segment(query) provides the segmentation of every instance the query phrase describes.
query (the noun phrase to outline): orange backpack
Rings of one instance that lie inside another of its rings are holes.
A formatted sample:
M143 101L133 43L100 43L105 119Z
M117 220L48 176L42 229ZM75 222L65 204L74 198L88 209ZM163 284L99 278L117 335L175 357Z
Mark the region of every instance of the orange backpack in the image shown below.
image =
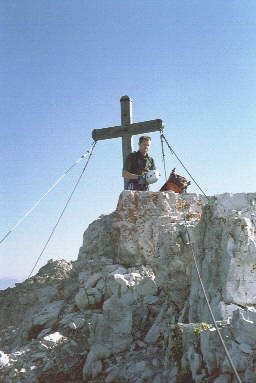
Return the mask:
M175 168L174 168L171 173L168 180L162 187L160 190L161 191L167 191L171 190L175 192L175 193L179 193L186 192L187 187L190 185L190 181L186 181L188 180L184 177L180 175L175 173Z

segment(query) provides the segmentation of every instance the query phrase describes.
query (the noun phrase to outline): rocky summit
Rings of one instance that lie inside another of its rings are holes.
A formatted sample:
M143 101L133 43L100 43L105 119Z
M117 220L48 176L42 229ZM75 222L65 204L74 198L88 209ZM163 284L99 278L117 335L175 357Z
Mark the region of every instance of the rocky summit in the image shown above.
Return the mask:
M0 292L0 383L80 383L85 382L128 383L236 383L234 372L226 355L211 317L197 272L195 260L212 310L219 330L242 382L256 383L256 193L224 194L206 198L195 194L178 195L172 192L146 192L124 191L120 196L116 210L111 215L103 215L89 225L84 235L77 261L69 263L65 261L50 261L34 276L24 282Z

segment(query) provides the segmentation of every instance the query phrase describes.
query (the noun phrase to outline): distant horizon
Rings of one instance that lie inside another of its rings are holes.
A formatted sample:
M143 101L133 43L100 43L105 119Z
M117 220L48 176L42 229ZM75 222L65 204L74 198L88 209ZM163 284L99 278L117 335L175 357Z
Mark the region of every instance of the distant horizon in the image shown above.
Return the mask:
M17 283L21 282L21 280L14 277L13 278L9 277L0 277L0 290L4 290L10 287L15 287L15 283Z

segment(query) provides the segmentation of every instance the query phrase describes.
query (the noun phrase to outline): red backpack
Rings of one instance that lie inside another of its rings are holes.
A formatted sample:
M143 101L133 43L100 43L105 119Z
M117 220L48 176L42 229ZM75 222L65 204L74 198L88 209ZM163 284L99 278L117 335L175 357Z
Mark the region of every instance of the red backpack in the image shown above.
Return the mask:
M179 193L186 192L187 187L190 185L190 181L189 181L184 177L180 175L175 173L175 167L170 174L168 181L164 184L160 190L161 191L167 191L171 190L175 192L175 193Z

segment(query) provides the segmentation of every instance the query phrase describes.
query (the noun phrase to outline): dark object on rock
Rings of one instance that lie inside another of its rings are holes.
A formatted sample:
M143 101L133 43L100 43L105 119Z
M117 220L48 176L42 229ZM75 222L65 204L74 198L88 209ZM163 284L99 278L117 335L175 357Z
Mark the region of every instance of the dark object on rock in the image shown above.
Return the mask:
M164 184L160 190L161 191L169 191L171 190L175 192L176 193L184 193L187 191L187 187L190 185L190 181L189 181L184 177L176 173L175 172L175 167L170 174L168 181Z

